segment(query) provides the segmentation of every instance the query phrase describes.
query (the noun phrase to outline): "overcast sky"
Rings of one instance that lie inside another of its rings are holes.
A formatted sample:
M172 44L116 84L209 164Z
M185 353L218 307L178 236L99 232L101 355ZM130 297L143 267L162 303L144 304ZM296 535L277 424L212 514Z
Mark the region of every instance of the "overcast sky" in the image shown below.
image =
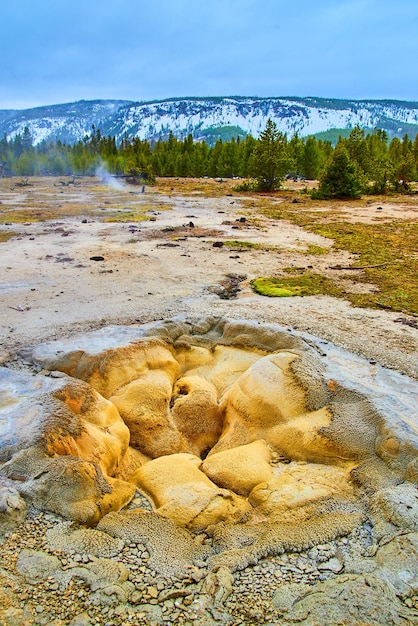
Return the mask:
M11 0L3 2L0 11L0 108L25 108L46 104L55 104L85 99L123 99L139 101L184 96L314 96L334 98L418 100L418 0L70 0Z

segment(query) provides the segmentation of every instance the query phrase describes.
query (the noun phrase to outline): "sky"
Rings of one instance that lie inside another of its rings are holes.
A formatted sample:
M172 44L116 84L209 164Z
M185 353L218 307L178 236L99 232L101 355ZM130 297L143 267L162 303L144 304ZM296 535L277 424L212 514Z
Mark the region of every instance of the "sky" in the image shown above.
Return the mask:
M64 0L14 0L2 3L0 11L0 109L19 109L84 100L107 99L142 101L188 96L309 96L350 99L388 99L418 101L418 0Z

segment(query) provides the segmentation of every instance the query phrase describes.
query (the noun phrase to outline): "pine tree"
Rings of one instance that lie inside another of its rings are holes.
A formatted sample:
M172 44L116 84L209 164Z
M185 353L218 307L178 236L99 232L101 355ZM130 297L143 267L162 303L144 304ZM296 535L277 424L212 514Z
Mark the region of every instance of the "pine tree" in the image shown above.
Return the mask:
M348 199L357 198L361 196L362 187L358 173L354 164L350 159L349 155L343 143L340 141L337 145L320 178L320 184L317 192L312 195L315 197L325 198Z
M314 180L318 178L321 167L321 161L322 163L321 155L317 140L312 136L308 136L304 145L304 150L302 164L302 170L301 172L304 177L309 180Z
M291 162L287 150L287 140L286 135L278 131L277 126L270 118L267 122L266 129L261 133L254 150L251 164L252 175L257 178L259 190L266 191L271 191L280 187L289 169Z

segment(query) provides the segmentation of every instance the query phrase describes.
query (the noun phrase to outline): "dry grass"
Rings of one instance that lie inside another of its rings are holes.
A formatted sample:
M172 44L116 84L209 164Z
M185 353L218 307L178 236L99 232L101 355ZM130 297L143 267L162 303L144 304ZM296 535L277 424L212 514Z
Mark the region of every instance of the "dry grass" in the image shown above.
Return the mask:
M231 194L236 195L234 189L238 181L231 179L195 178L158 178L154 188L157 192L169 195L202 195L208 197L220 197Z
M272 221L286 220L306 230L330 239L334 243L330 249L350 251L356 258L353 267L366 267L362 270L331 270L333 288L328 281L319 281L323 293L337 293L360 307L381 307L418 316L418 195L414 193L407 195L394 195L366 197L352 202L311 200L302 183L287 182L285 189L269 194L234 192L237 182L231 179L216 180L207 178L159 178L155 186L147 188L145 195L138 187L126 185L121 189L112 189L97 178L77 179L77 185L62 185L58 178L32 178L26 186L18 179L0 179L0 223L25 223L54 221L69 217L90 217L103 222L140 222L144 220L154 220L157 213L171 208L166 198L178 195L214 198L234 195L238 199L247 222L261 230L267 230ZM163 233L167 238L217 236L217 232L195 227ZM275 250L275 246L236 240L224 242L229 248ZM377 289L373 291L358 289L359 293L347 293L341 287L347 278L360 284L373 284ZM318 258L328 252L326 247L311 245L305 253ZM0 231L0 241L6 241L15 234ZM312 271L320 273L324 271L315 266ZM385 208L379 212L379 203Z
M340 292L343 296L357 306L383 308L418 316L418 213L414 214L418 207L418 198L415 194L410 196L398 195L379 197L367 200L362 199L351 203L315 201L305 198L295 203L289 193L281 191L271 197L253 198L246 201L248 208L274 220L287 220L307 230L333 240L333 250L346 250L358 256L353 268L362 267L366 269L350 273L350 279L359 283L374 284L378 289L372 293L354 293ZM363 210L367 202L384 204L389 202L397 208L405 209L405 214L400 214L397 219L386 216L378 220L366 220L363 215L356 219L356 214ZM323 293L334 295L335 290L324 280ZM334 284L338 286L339 275L336 271ZM346 269L343 278L347 278Z

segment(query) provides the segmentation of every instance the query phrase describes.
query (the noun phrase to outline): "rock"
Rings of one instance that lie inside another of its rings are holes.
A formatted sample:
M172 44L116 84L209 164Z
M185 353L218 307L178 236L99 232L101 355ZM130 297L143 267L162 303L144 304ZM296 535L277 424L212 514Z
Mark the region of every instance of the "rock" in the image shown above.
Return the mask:
M10 487L0 485L0 536L11 530L26 518L26 504L17 491Z
M74 578L83 580L86 585L88 585L93 593L89 594L88 603L95 605L114 606L128 601L130 595L134 592L135 588L133 584L127 580L129 573L126 567L121 563L110 559L96 558L92 557L92 560L88 563L71 567L64 570L59 570L54 573L54 577L57 581L61 590L66 590Z
M186 440L177 427L170 413L170 400L172 393L173 379L171 375L163 371L152 370L141 374L138 378L116 390L110 397L110 401L115 405L130 430L130 442L133 447L137 448L145 455L152 458L182 452L188 452L190 448Z
M192 530L215 533L214 524L235 525L238 545L247 525L253 543L244 556L230 548L226 561L235 567L290 546L299 549L327 541L353 529L362 519L370 497L377 488L380 494L372 503L376 534L380 536L397 528L412 529L412 494L399 484L413 476L418 440L400 408L390 403L386 385L384 393L377 378L363 384L348 365L344 368L300 338L275 326L209 317L195 320L177 319L140 326L117 326L35 347L33 358L38 366L69 375L61 380L44 376L23 378L21 392L10 394L12 373L2 373L7 407L0 409L8 418L0 459L5 461L1 470L16 482L15 488L38 508L49 509L76 521L93 526L106 512L119 510L132 499L136 485L149 495L157 512ZM270 448L275 456L274 469L264 452ZM365 498L356 502L358 485ZM403 505L393 515L398 497Z
M92 621L91 623L90 617L87 612L82 612L76 616L70 621L68 626L92 626Z
M272 448L288 458L323 463L340 463L342 459L349 460L353 456L349 451L325 436L325 430L331 423L332 414L327 406L312 412L306 410L307 396L302 386L298 385L292 373L292 363L299 357L294 353L282 351L280 353L260 358L252 367L248 368L223 396L221 405L225 413L225 426L221 437L212 453L242 445L258 439L264 439Z
M119 510L131 500L134 494L134 486L126 482L104 476L99 467L93 463L70 457L59 457L51 459L43 457L35 459L25 451L14 456L10 462L4 465L2 469L11 477L19 476L18 470L22 467L27 470L25 482L17 483L21 495L32 502L37 509L52 511L68 519L74 520L80 523L91 525L95 523L104 515L110 511Z
M375 525L374 532L378 537L395 532L397 528L405 530L418 530L418 491L416 485L408 482L395 486L388 487L379 491L373 495L370 502L370 506L373 520Z
M264 440L259 440L252 443L216 453L210 454L201 466L202 471L214 482L221 487L227 488L236 493L244 496L248 496L254 487L262 483L267 482L273 477L273 471L270 464L271 456L271 452Z
M378 568L375 573L393 588L396 594L404 597L418 594L418 572L417 568L418 558L418 533L415 532L396 536L378 549L375 559Z
M134 491L132 485L112 477L128 446L129 432L113 404L106 400L89 385L71 378L54 379L41 376L32 376L0 368L0 391L6 400L1 407L2 419L0 423L0 460L6 461L0 470L10 478L17 479L15 485L20 494L30 499L38 508L50 510L77 521L91 523L98 520L104 512L120 508L132 498Z
M194 375L181 378L174 383L171 402L173 419L176 426L188 442L190 451L199 456L206 454L216 443L222 431L223 417L218 405L218 393L214 385L201 376ZM200 419L195 419L198 414Z
M130 599L130 603L134 605L138 604L143 600L144 596L143 592L138 591L134 591L131 596Z
M17 568L20 574L29 582L33 584L55 574L61 567L61 562L57 557L49 555L42 551L37 551L28 549L24 549L19 554L17 561Z
M369 624L385 626L407 626L415 622L416 614L402 604L393 591L384 581L372 574L358 576L345 575L314 585L283 585L274 593L272 603L274 608L280 612L282 616L280 623L284 625L297 623L302 625L311 626L315 624L344 624L348 626L358 626L358 624Z
M46 532L46 538L49 548L54 551L58 550L67 553L79 553L82 555L90 555L108 558L118 555L122 550L124 546L124 542L95 529L79 529L71 530L69 522L55 526Z
M162 621L162 610L159 605L145 604L141 604L137 606L138 612L144 613L148 623L160 624Z
M150 555L148 566L164 576L181 576L190 573L190 569L195 562L207 557L210 551L207 547L197 544L189 532L172 521L156 514L141 510L135 510L118 513L111 513L107 515L99 522L97 529L128 542L145 544Z
M120 480L129 481L131 476L135 473L135 471L141 467L142 465L150 460L150 458L131 446L129 446L125 454L121 460L119 465L115 472L115 477L119 478Z
M151 499L158 514L171 519L180 526L184 526L196 531L205 529L209 525L225 520L229 522L238 521L250 510L249 504L242 498L229 491L221 489L216 485L199 469L201 462L199 458L189 454L173 454L155 459L141 467L134 475L132 479Z
M206 577L203 588L203 591L212 597L215 606L219 606L224 604L231 594L233 590L233 584L234 580L230 571L225 567L220 567L216 572L212 572Z
M152 587L148 587L146 591L147 595L151 597L152 598L157 598L159 594L158 590L156 587L150 586Z
M310 463L308 472L305 464L291 463L277 467L275 476L269 481L254 488L249 497L249 501L254 508L265 514L270 514L287 511L327 498L337 495L352 499L353 493L349 472L342 468L326 465Z
M416 458L409 463L407 467L406 478L409 481L413 483L418 484L418 458Z
M323 571L330 571L336 574L340 572L341 572L344 567L344 565L338 558L334 557L326 561L318 564L318 570Z

